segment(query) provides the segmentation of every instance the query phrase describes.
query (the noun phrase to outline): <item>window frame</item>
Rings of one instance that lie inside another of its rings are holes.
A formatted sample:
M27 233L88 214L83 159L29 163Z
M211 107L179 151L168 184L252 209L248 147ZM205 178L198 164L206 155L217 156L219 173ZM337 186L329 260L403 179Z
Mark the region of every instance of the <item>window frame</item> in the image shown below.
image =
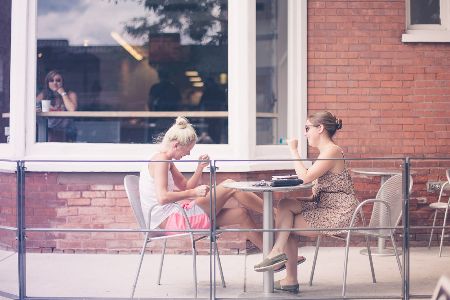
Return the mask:
M149 159L149 155L158 150L158 145L141 144L51 143L36 143L35 138L36 124L35 101L37 57L36 57L37 1L21 1L12 2L12 22L11 73L11 98L14 103L11 107L10 118L11 144L5 145L8 151L4 152L8 158L31 160L45 160L49 162L29 164L28 171L87 171L98 172L121 171L126 172L139 170L142 162ZM228 73L229 83L228 105L229 144L198 144L187 159L197 159L200 154L209 153L212 158L217 160L234 159L248 160L267 159L285 159L290 158L286 145L256 145L256 63L255 56L256 34L256 0L228 0L229 17L228 22L229 30L228 53L229 69ZM302 156L306 157L306 140L301 129L306 119L307 99L306 45L307 7L306 1L288 0L288 57L289 61L288 76L288 136L297 136L300 140ZM292 169L291 163L252 162L247 163L237 162L226 166L222 171L242 172L269 169ZM112 163L93 162L89 163L73 163L63 164L56 160L93 161L106 160L124 162ZM181 169L188 171L193 169L189 164L182 164ZM246 98L249 101L239 101Z
M406 1L405 5L406 11L405 19L406 23L406 33L402 35L402 42L450 42L450 5L447 0L440 0L440 14L441 24L419 24L411 25L411 9L410 0L404 0Z

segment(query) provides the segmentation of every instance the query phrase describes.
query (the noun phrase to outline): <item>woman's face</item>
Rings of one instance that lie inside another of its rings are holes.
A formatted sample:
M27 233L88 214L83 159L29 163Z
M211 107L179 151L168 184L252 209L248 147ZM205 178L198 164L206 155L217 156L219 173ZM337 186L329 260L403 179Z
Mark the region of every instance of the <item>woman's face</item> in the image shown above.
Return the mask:
M321 125L313 125L308 119L305 124L305 136L307 139L309 145L313 147L317 147L319 141L320 131Z
M52 91L56 91L61 87L63 82L62 77L60 74L55 74L52 79L50 79L48 83L49 87Z
M179 160L185 156L190 155L190 152L195 145L195 142L192 143L188 145L180 145L177 141L173 146L174 153L173 158L177 160Z

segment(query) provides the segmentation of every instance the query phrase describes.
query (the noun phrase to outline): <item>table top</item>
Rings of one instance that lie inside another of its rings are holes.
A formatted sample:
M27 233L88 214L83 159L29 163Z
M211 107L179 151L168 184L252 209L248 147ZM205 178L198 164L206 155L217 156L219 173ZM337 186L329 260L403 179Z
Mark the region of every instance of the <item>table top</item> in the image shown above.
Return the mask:
M372 168L354 168L356 169L351 169L351 172L355 173L360 174L371 176L384 176L388 175L391 176L399 174L402 174L402 170L398 169L392 169Z
M309 188L313 186L313 184L312 183L296 185L297 186L289 186L275 187L264 185L266 186L260 186L254 185L259 183L262 181L241 181L239 182L228 182L223 184L224 187L229 188L236 189L244 191L257 192L287 192L295 190Z

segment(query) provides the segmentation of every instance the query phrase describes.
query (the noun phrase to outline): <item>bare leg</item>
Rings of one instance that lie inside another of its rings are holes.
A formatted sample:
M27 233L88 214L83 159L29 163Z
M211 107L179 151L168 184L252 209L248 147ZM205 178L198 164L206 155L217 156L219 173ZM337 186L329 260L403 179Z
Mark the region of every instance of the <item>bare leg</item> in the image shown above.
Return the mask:
M284 285L298 284L297 266L298 248L298 235L312 237L318 236L318 233L309 231L305 231L303 232L294 232L289 238L286 244L285 251L288 258L288 262L286 264L286 277L280 281ZM307 229L311 228L301 215L296 215L294 221L294 228L302 228Z
M217 216L217 224L219 227L224 226L239 224L242 229L253 229L257 227L253 220L250 216L247 209L243 208L223 208ZM246 235L247 238L260 249L262 249L262 232L247 232Z
M294 235L290 235L285 248L285 252L288 258L288 262L286 264L286 276L281 282L283 285L287 285L298 284L297 271L298 265L297 267L298 247L298 237Z
M263 199L259 197L255 194L251 192L247 192L237 191L233 194L233 198L234 198L242 205L247 208L251 210L262 214L263 212Z
M293 199L284 199L279 202L276 224L276 228L281 229L290 229L294 228L294 220L297 216L297 214L301 212L301 202L297 200ZM268 255L269 259L277 255L285 252L285 248L287 244L290 233L289 231L280 231L277 235L275 243L271 251ZM295 257L295 262L297 260Z

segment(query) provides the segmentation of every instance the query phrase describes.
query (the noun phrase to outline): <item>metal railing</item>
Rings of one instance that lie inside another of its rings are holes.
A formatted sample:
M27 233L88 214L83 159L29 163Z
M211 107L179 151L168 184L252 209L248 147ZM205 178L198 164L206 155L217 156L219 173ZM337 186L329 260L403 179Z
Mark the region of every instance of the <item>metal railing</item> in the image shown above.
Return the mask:
M35 163L44 161L32 160L1 160L16 163L16 177L17 193L16 197L17 221L17 227L7 226L0 225L0 230L12 231L16 231L17 241L18 265L18 295L17 299L33 299L27 296L26 267L26 251L27 247L26 232L141 232L166 231L158 229L153 230L112 228L108 229L64 228L31 228L26 227L25 212L26 204L25 200L26 176L26 167L27 163L31 162ZM383 296L376 298L397 299L407 299L432 295L415 295L410 292L410 241L409 237L412 229L448 228L450 226L410 226L409 205L410 196L408 187L410 186L409 180L411 172L411 162L414 160L427 160L423 158L418 159L406 157L402 158L381 158L345 159L348 161L385 161L394 160L402 162L403 198L403 207L402 222L402 226L384 227L375 227L371 230L387 229L398 230L402 230L403 272L401 295ZM255 162L250 160L214 160L210 162L210 185L212 189L210 198L211 208L210 212L212 225L210 230L190 230L190 232L209 234L210 240L209 248L210 252L210 271L209 276L210 280L210 284L209 288L210 292L209 299L216 299L216 268L214 248L217 234L223 232L247 232L251 231L264 232L274 232L283 231L280 229L217 229L215 225L215 214L211 213L215 210L215 188L217 181L217 170L220 164L242 162ZM345 227L341 228L326 229L327 231L352 230L359 230L364 228L360 227ZM284 231L321 231L323 228L306 229L295 228ZM367 296L362 295L358 296L348 296L344 299L359 299L376 296L376 295ZM440 160L446 162L450 162L450 158L430 158L430 160ZM292 160L266 160L266 162L283 161L294 161ZM339 299L339 297L333 296L333 299ZM169 230L173 232L178 230ZM304 161L311 161L306 159ZM179 230L183 232L187 231Z

